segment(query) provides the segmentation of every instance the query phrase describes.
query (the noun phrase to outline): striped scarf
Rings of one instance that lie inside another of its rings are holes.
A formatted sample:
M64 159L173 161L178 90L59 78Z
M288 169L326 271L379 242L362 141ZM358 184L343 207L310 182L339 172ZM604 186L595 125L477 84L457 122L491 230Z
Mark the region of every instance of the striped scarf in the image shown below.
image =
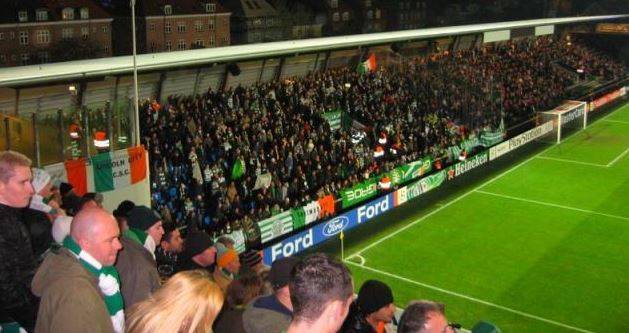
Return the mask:
M104 296L104 300L112 322L115 332L120 333L124 332L124 317L123 299L120 290L120 281L118 273L114 266L104 266L101 264L88 253L82 250L78 244L73 240L71 236L67 236L63 242L63 246L74 254L83 266L93 275L99 279L98 284L101 291Z
M149 251L155 260L156 244L152 237L149 236L148 233L139 229L131 228L123 232L123 235L128 238L139 244Z

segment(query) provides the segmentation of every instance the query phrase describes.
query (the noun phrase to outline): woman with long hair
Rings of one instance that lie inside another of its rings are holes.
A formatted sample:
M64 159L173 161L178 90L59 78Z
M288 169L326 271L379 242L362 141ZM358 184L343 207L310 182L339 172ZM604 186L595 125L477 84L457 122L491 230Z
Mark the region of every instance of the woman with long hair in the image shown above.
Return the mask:
M157 291L148 299L133 306L129 311L126 325L128 333L208 333L212 332L212 325L222 306L224 297L220 289L210 278L209 273L199 270L179 272L172 277Z

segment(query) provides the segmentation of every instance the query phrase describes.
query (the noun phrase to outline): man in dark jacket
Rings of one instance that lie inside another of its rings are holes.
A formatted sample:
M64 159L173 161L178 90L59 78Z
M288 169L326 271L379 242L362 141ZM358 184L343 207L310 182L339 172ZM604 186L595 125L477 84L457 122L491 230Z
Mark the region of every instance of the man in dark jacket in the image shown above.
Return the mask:
M120 252L115 266L119 273L121 281L121 291L124 299L125 307L129 308L133 305L148 298L160 285L160 280L154 255L156 245L160 242L164 232L162 225L161 217L155 212L146 206L136 206L127 214L127 220L129 228L121 239L123 248Z
M21 210L28 205L34 191L31 182L31 160L19 153L11 151L0 152L0 231L0 283L0 323L14 320L30 332L34 328L37 309L37 301L30 291L30 285L37 266L28 232L22 220Z
M394 317L395 309L392 292L389 286L382 282L377 280L367 280L361 287L357 297L350 307L350 311L342 327L341 332L346 333L381 333L386 332L385 326L393 321Z
M164 235L155 253L158 267L158 273L163 277L169 277L173 275L177 266L179 254L183 251L183 240L180 232L174 223L164 223L163 227L164 229Z
M289 288L290 275L292 270L300 261L297 257L287 257L276 260L272 265L269 275L269 279L274 290L273 294L256 298L247 306L243 314L243 324L246 332L251 333L276 332L285 331L288 327L292 318L293 310Z
M192 231L187 236L184 242L184 250L180 261L177 268L177 272L185 270L203 269L213 273L213 271L216 259L216 248L213 241L209 235L202 231Z

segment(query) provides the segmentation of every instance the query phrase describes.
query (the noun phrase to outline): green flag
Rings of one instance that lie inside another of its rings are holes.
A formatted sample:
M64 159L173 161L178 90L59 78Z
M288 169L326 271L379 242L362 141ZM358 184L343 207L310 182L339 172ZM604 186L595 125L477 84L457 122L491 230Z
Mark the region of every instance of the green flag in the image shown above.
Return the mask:
M238 179L244 175L245 171L245 169L244 162L239 157L234 163L231 174L231 179L234 180Z

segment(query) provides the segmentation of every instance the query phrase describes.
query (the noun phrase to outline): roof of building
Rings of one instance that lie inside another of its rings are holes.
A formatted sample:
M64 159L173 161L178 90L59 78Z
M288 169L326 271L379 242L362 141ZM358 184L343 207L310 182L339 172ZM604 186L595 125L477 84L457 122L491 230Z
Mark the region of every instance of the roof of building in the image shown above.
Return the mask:
M36 20L36 10L45 9L48 13L48 19L45 21L61 21L63 8L74 8L74 20L81 20L80 11L81 8L87 8L89 11L89 19L96 19L111 18L111 16L93 0L12 0L3 2L3 9L0 13L0 23L16 23L20 22L18 16L19 11L27 11L28 22L43 22Z
M137 55L137 67L139 72L145 72L189 66L200 66L215 63L231 62L316 52L330 50L347 49L360 46L377 45L457 35L463 35L501 30L593 21L605 21L629 17L629 15L612 15L608 16L600 16L556 18L468 25L354 35L274 42L172 52ZM132 73L133 69L133 56L121 56L116 57L17 67L0 69L0 87L7 87L66 80L76 80Z
M229 0L223 2L225 6L231 10L234 16L243 16L249 18L260 17L277 16L278 12L270 3L265 0Z
M207 0L203 1L195 0L143 0L144 12L145 16L161 16L165 15L164 8L166 5L170 5L172 9L172 15L207 14L205 3L214 3L216 7L214 13L223 13L228 11L216 0Z

